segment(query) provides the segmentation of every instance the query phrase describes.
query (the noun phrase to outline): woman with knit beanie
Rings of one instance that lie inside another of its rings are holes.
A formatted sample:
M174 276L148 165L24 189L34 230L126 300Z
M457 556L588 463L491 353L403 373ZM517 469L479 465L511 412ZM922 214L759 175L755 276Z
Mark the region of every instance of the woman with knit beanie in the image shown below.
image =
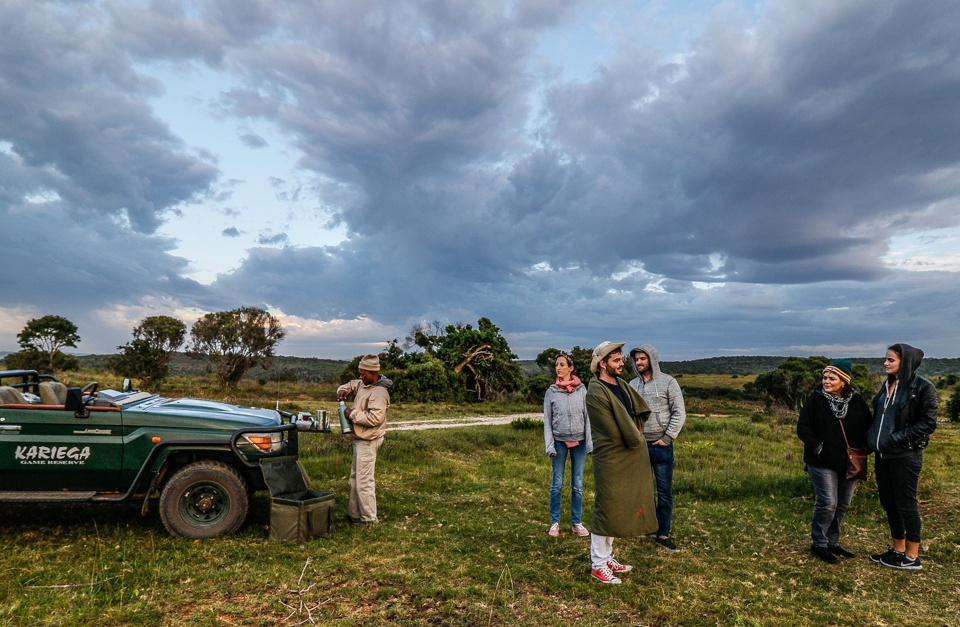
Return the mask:
M847 447L866 448L866 434L872 422L870 410L863 398L851 388L852 364L848 359L833 360L822 372L821 382L806 401L800 412L797 427L797 434L804 444L804 461L811 480L816 498L812 521L812 554L824 562L835 563L839 557L853 558L854 554L840 546L840 526L851 501L858 481L846 478Z
M581 523L583 495L583 481L586 456L593 448L585 401L587 388L574 373L573 359L568 355L562 354L556 358L555 367L557 377L554 384L547 389L544 400L544 435L547 455L551 458L553 474L550 495L550 509L551 523L548 534L554 537L559 535L562 492L567 457L571 459L571 522L573 532L580 536L589 536L589 531Z
M874 421L867 435L868 447L875 452L875 471L880 502L887 515L893 546L884 553L871 555L873 561L892 568L912 570L922 569L919 557L921 522L917 497L918 483L923 461L923 450L929 443L929 436L937 427L938 396L933 384L928 380L916 374L923 357L923 350L901 343L888 347L884 361L887 380L873 400Z

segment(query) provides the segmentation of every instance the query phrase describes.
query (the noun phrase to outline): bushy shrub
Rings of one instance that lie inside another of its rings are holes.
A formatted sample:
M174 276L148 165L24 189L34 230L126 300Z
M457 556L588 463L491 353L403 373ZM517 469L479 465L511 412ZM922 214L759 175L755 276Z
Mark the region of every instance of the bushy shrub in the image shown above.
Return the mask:
M535 403L542 403L546 392L550 385L554 383L555 378L545 375L538 375L529 377L524 380L522 390L524 397L528 402Z
M472 396L467 389L464 376L449 369L439 360L430 355L411 363L406 369L392 369L383 371L384 376L393 380L393 385L390 390L391 398L400 401L427 403L428 402L460 402L471 400Z
M79 366L76 357L57 350L52 354L33 349L27 349L8 354L3 360L4 368L12 370L35 370L41 373L52 373L77 370Z
M946 410L949 420L953 422L960 422L960 389L956 389L950 397L946 405Z
M526 417L515 419L510 423L511 427L517 430L528 430L541 429L543 426L543 421L533 419Z

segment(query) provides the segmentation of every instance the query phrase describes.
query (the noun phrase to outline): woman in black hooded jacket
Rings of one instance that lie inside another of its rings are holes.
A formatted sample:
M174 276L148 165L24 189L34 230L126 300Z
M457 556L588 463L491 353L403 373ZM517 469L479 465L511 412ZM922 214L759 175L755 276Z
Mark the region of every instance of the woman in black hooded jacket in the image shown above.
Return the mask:
M873 400L874 421L867 435L868 447L875 452L875 470L880 502L887 515L893 546L884 553L871 555L871 560L893 568L915 570L922 569L918 555L921 537L921 524L917 496L918 483L923 461L923 449L929 444L929 436L936 428L939 401L936 390L930 381L916 374L923 357L923 350L901 343L890 346L886 352L884 364L888 379Z

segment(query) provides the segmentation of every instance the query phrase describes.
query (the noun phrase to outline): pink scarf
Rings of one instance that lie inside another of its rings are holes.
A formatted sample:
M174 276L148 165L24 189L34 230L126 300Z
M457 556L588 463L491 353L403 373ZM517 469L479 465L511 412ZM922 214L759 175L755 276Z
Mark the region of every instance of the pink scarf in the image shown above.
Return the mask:
M565 392L569 394L573 392L576 388L580 386L582 382L576 375L573 375L570 381L561 381L558 377L554 383Z

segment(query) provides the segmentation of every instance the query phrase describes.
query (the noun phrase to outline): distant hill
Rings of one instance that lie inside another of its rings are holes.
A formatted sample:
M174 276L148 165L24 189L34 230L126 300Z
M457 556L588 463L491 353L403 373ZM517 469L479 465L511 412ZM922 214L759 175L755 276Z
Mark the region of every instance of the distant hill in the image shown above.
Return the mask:
M316 382L338 378L348 361L287 356L276 356L270 371L265 371L257 366L246 373L245 378L255 380L279 373L295 376L297 380L305 382ZM171 359L170 370L172 376L201 376L211 371L211 365L205 359L192 359L184 353L178 353ZM85 355L77 358L81 368L87 370L106 370L106 360L112 355Z

